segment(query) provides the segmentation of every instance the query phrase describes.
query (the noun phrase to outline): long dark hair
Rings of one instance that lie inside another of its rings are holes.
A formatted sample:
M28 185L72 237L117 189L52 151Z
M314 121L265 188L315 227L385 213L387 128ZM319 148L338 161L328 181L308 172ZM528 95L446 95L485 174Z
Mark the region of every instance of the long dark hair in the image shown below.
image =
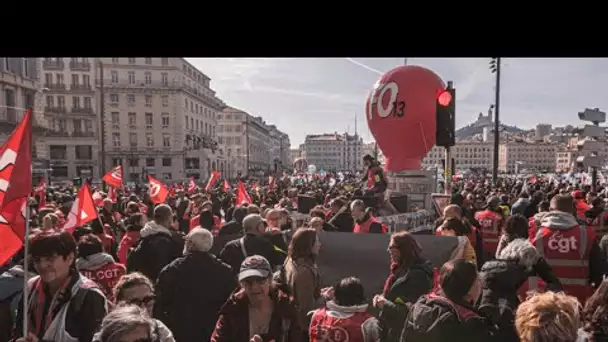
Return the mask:
M303 259L315 260L315 256L312 252L312 248L317 240L317 233L315 229L309 228L299 228L294 234L290 242L288 249L288 255L292 260Z
M394 233L391 238L396 246L400 253L400 258L399 263L401 268L408 268L415 264L419 263L422 259L422 249L418 243L413 236L409 232L405 231Z

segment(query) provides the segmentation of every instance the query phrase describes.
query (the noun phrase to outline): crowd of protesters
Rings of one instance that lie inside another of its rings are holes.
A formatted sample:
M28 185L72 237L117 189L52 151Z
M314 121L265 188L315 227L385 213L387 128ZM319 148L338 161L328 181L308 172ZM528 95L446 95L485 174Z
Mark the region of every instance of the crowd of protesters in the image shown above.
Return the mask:
M543 342L608 341L608 268L607 264L608 236L603 234L606 216L604 191L592 192L590 187L539 177L533 180L502 179L494 186L483 177L457 180L450 203L440 214L433 234L457 240L448 262L433 266L413 234L406 231L392 233L387 249L391 264L382 293L366 299L364 284L354 275L326 285L316 260L323 247L320 231L357 234L388 234L386 226L374 217L377 208L367 208L363 196L377 197L387 186L376 164L367 160L370 191L362 192L359 178L347 176L337 181L333 175L278 179L273 185L243 180L252 203L236 203L232 190L177 191L162 204L152 205L143 188L120 190L116 202L107 197L100 205L99 218L70 232L61 229L74 201L74 191L53 186L47 191L46 206L39 208L33 198L29 255L19 252L4 268L0 280L0 341L165 342L211 341L216 342L284 341L342 342L401 341L504 341ZM292 213L306 206L310 219L302 221ZM235 237L221 247L214 242L220 236ZM22 296L25 276L28 280L26 299ZM27 260L29 272L26 276L23 265Z

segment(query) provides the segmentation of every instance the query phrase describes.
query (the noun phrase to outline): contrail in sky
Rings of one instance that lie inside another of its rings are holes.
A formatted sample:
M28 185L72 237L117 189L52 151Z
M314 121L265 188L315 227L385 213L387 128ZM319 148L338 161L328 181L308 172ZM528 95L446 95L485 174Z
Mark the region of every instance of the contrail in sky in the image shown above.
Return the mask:
M371 71L377 74L381 75L385 74L384 73L365 64L359 62L351 58L345 58L345 60L349 61L349 62L361 67L369 71Z

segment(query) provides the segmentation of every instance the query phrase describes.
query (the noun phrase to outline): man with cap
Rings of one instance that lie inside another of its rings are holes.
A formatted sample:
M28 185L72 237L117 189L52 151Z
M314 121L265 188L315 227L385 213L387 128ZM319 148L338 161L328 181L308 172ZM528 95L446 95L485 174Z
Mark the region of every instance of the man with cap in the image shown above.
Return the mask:
M246 258L241 264L238 278L241 289L230 297L220 311L220 315L211 338L211 342L253 341L304 342L304 331L298 319L296 306L294 300L278 288L272 286L272 267L267 259L259 255L253 255Z
M264 219L258 214L249 214L243 220L242 224L245 235L241 238L230 241L224 247L220 253L220 258L234 269L232 271L238 272L241 264L247 256L256 255L260 255L264 257L269 261L273 268L282 265L283 259L279 253L275 252L275 246L265 237L266 223Z
M475 218L480 226L480 231L482 239L483 250L485 255L485 261L493 259L495 254L502 231L504 220L503 213L499 206L500 206L500 198L491 195L487 200L487 204L484 210L476 213Z

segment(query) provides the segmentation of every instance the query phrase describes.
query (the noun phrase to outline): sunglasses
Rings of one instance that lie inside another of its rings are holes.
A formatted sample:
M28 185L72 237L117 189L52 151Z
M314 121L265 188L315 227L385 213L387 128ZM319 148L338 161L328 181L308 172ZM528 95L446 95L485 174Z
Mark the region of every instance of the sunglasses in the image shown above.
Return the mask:
M265 283L266 282L268 278L256 277L249 277L241 281L247 285L251 285L256 284L260 285Z
M150 295L142 298L135 298L127 301L127 303L139 306L146 306L155 301L156 300L156 296L154 295Z

